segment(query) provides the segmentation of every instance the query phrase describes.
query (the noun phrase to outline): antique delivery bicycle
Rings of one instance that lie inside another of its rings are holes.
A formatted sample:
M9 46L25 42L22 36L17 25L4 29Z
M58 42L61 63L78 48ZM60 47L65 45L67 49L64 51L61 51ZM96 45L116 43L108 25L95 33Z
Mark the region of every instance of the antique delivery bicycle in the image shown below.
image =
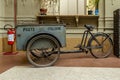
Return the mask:
M113 47L113 43L112 40L108 34L104 33L94 33L94 34L90 31L93 31L94 27L90 25L84 25L84 26L86 29L83 34L82 39L79 45L78 45L75 47L79 49L78 50L62 51L59 49L66 46L66 32L65 25L61 24L53 25L49 25L45 24L43 25L19 25L16 27L17 49L18 50L22 50L26 51L27 58L30 63L36 67L44 67L53 65L58 59L62 53L77 53L84 52L88 53L88 51L96 58L104 58L109 56L112 51Z

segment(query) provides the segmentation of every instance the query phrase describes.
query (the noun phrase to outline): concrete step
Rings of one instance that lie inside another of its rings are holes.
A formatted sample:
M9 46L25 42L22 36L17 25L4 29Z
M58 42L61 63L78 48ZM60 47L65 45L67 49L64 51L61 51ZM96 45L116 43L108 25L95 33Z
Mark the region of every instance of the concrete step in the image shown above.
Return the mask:
M35 68L28 66L30 67L26 66L16 66L1 74L0 75L0 80L120 80L120 68L103 68L87 67L53 67L39 68Z

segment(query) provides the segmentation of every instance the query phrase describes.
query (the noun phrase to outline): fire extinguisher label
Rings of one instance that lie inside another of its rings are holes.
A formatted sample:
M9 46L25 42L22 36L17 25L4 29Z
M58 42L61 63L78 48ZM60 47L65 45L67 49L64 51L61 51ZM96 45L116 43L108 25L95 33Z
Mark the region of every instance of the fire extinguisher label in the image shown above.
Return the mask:
M9 34L8 37L8 41L14 41L14 34Z

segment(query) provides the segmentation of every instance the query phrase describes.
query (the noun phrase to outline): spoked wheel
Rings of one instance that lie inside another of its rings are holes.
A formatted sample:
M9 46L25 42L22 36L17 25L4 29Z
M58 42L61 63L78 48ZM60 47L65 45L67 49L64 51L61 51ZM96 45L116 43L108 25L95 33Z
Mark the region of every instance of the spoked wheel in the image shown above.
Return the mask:
M45 67L53 65L57 60L59 58L60 52L60 47L58 42L54 37L47 35L40 35L38 36L37 36L31 39L27 46L27 57L29 62L33 65L37 67Z
M88 46L92 47L90 49L91 54L96 58L103 58L107 57L111 54L113 49L113 45L110 37L109 37L105 34L101 34L103 33L99 34L98 34L94 36L96 38L92 38L89 42L90 45ZM99 43L98 44L98 42L99 42Z

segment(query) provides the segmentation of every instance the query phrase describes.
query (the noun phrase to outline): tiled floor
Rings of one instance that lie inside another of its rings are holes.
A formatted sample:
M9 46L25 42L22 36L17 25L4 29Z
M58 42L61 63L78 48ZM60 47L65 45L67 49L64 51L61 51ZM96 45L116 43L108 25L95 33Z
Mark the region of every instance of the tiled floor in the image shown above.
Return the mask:
M64 66L71 67L98 67L113 68L120 68L120 58L118 58L112 55L110 57L101 59L96 59L89 54L83 54L79 53L77 54L65 54L61 55L59 59L55 64L55 66L59 66L64 67ZM0 53L0 73L1 73L15 66L25 66L23 65L31 66L27 60L25 52L20 52L16 55L2 55L2 53Z

